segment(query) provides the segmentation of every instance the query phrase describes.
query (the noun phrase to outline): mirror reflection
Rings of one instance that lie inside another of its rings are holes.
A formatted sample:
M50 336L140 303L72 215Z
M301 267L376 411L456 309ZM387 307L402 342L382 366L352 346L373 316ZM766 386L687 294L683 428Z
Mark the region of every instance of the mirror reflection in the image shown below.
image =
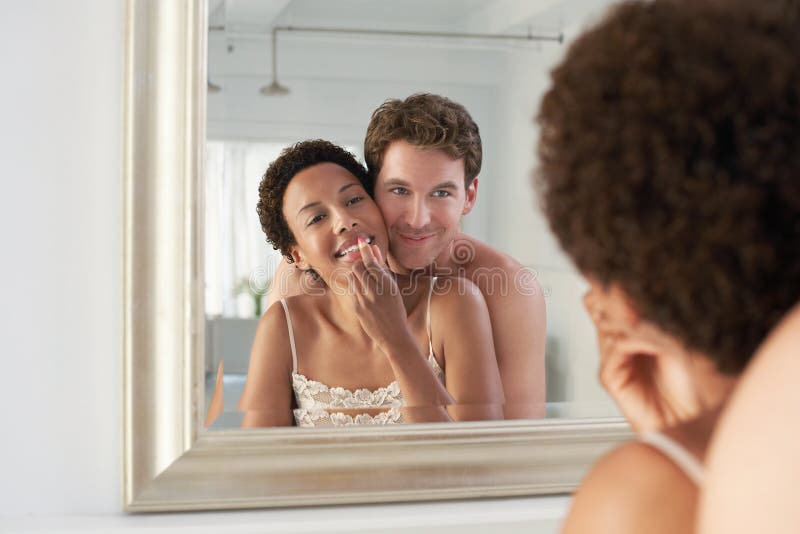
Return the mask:
M233 1L210 1L208 116L205 177L206 387L211 429L245 426L356 424L460 420L609 416L619 414L596 382L597 352L594 330L580 303L586 285L559 249L538 209L530 183L536 135L533 117L550 72L574 34L609 2L413 2ZM295 143L320 138L327 143Z

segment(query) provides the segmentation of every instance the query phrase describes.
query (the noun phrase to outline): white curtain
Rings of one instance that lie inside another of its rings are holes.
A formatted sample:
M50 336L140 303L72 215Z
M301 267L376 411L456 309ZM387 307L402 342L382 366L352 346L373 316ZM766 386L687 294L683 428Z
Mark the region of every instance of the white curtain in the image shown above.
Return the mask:
M205 204L206 288L205 295L207 316L241 317L254 317L256 309L254 293L263 292L280 260L280 254L267 243L256 213L259 181L267 167L289 143L258 143L223 141L208 141L206 145L206 193Z
M253 293L264 292L282 258L267 242L256 213L259 183L267 167L291 141L281 142L207 141L206 146L205 251L206 281L205 301L207 317L254 317L257 309ZM346 146L344 148L360 157L356 147Z

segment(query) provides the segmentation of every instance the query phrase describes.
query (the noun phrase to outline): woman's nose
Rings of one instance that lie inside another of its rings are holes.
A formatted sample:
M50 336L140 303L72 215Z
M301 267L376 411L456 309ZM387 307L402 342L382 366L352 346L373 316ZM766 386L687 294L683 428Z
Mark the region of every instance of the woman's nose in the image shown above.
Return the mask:
M349 224L349 226L345 224L340 225L340 226L336 232L340 234L357 227L357 224L354 220L353 222Z
M336 227L336 233L339 234L352 229L358 226L357 220L349 215L345 212L337 215L335 229Z

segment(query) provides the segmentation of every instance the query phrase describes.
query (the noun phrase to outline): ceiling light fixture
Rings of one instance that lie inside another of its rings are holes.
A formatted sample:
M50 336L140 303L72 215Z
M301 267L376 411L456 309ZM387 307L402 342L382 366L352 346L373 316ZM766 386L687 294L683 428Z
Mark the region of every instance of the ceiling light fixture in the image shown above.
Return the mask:
M289 89L278 82L277 75L277 28L273 28L272 33L272 80L271 84L262 87L259 92L263 95L268 96L280 96L289 94Z
M564 37L562 32L553 35L541 34L537 35L533 34L529 26L527 35L491 34L458 33L415 31L338 28L306 27L278 26L272 28L271 36L272 44L272 79L271 83L260 88L259 92L264 95L271 96L289 95L290 90L278 82L277 67L277 35L279 31L339 34L371 35L405 37L414 37L468 39L512 41L549 41L563 44Z
M209 80L207 80L207 92L210 94L214 94L218 93L222 90L221 86L215 84Z

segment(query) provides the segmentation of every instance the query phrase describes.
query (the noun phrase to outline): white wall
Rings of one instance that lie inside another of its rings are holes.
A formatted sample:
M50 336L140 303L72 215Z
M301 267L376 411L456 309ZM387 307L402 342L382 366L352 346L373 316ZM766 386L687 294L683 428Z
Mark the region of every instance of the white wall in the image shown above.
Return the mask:
M111 513L119 510L120 448L121 189L120 184L121 100L123 2L95 1L39 1L5 3L2 9L0 108L0 135L5 193L1 198L0 230L5 251L0 267L1 288L0 323L4 368L2 375L3 436L0 442L3 472L0 477L1 515Z
M479 532L498 527L505 532L554 532L566 505L566 498L513 499L467 503L419 504L217 514L180 514L131 518L120 515L121 429L121 199L120 175L122 46L124 6L122 0L32 0L4 3L0 58L3 69L0 85L0 143L6 192L0 201L0 241L6 249L1 263L2 297L0 304L0 335L4 357L0 403L3 409L3 435L0 441L0 531L110 532L145 527L150 531L249 532L329 531L420 532L435 527L437 532Z
M535 119L541 99L550 85L550 71L562 59L575 32L570 30L563 46L543 45L537 48L522 49L507 55L502 76L501 95L495 114L497 125L492 139L497 161L497 179L501 184L492 190L490 212L494 215L489 241L534 270L543 289L547 307L548 348L547 353L547 397L549 401L568 401L574 405L572 412L588 415L617 415L617 410L596 379L598 356L594 327L582 307L582 297L588 286L559 246L539 208L539 200L531 183L537 162L536 145L539 134Z

